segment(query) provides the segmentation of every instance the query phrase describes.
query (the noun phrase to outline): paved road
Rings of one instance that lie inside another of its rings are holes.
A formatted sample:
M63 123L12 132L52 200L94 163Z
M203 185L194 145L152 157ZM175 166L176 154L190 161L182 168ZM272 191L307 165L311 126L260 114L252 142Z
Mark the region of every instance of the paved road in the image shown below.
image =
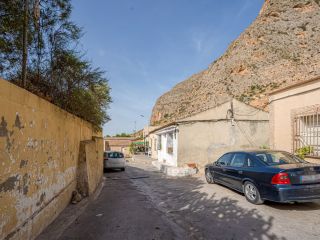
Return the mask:
M284 204L268 203L257 206L248 203L242 195L219 185L207 185L202 176L182 178L167 177L155 170L151 165L151 160L145 157L137 157L134 161L130 162L125 172L109 172L105 174L106 184L99 198L89 206L83 214L74 222L70 228L63 233L60 239L166 239L295 239L320 239L320 202L299 204Z

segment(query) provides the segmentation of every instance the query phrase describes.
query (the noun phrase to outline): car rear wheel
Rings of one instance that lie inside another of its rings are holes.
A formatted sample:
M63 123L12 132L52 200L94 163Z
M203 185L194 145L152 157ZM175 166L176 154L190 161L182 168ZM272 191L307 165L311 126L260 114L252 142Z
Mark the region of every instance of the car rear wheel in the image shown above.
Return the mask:
M205 172L205 176L207 183L212 184L214 183L214 179L212 175L209 170L210 169L206 169Z
M263 203L263 199L262 201L258 188L251 182L248 181L244 183L244 193L247 200L251 203L258 205Z

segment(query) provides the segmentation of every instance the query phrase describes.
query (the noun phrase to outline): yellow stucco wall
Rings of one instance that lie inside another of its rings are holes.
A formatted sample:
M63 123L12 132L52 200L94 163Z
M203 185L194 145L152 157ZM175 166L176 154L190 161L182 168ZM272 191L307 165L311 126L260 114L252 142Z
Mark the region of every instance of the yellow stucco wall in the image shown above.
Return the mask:
M0 239L8 238L13 239L31 239L38 235L65 207L69 203L72 191L76 188L76 174L79 155L80 140L92 140L93 136L102 137L101 133L94 133L91 124L64 111L50 103L0 78ZM102 164L102 152L101 159L94 155L91 166ZM101 174L93 178L92 188L102 175L97 169L92 174ZM103 142L100 146L103 152Z
M88 181L88 188L89 194L93 193L97 187L101 179L101 174L103 171L103 161L101 157L102 157L104 152L103 149L104 142L103 138L95 138L95 141L90 141L90 143L86 144L86 157L87 169L88 175L87 173Z

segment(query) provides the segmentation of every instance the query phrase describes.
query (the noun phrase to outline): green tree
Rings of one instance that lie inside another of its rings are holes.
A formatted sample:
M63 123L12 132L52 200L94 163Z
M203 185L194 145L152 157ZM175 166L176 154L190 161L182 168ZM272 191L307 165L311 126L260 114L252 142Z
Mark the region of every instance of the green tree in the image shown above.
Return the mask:
M123 133L119 134L116 134L115 137L131 137L131 134Z
M76 48L82 35L81 28L71 21L72 6L70 0L30 0L26 1L14 0L2 0L0 3L0 75L16 84L21 86L46 99L66 110L92 123L97 129L110 119L106 112L111 101L110 92L107 79L104 76L104 72L98 68L94 68L90 62L85 59L82 52ZM26 66L23 68L23 60L25 53L24 49L27 49L27 58ZM22 68L26 70L26 85L22 80L23 72ZM24 48L23 34L26 34L26 48ZM27 18L23 14L27 12ZM27 31L23 26L27 25ZM24 3L28 4L26 9Z

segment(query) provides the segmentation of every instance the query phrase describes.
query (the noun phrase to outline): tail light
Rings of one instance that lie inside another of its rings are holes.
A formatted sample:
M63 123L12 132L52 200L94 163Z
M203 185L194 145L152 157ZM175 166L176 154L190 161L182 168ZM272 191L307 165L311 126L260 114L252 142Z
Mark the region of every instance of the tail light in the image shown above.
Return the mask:
M277 173L279 174L275 174L272 178L271 184L287 184L285 185L291 184L291 182L288 174L286 173Z

